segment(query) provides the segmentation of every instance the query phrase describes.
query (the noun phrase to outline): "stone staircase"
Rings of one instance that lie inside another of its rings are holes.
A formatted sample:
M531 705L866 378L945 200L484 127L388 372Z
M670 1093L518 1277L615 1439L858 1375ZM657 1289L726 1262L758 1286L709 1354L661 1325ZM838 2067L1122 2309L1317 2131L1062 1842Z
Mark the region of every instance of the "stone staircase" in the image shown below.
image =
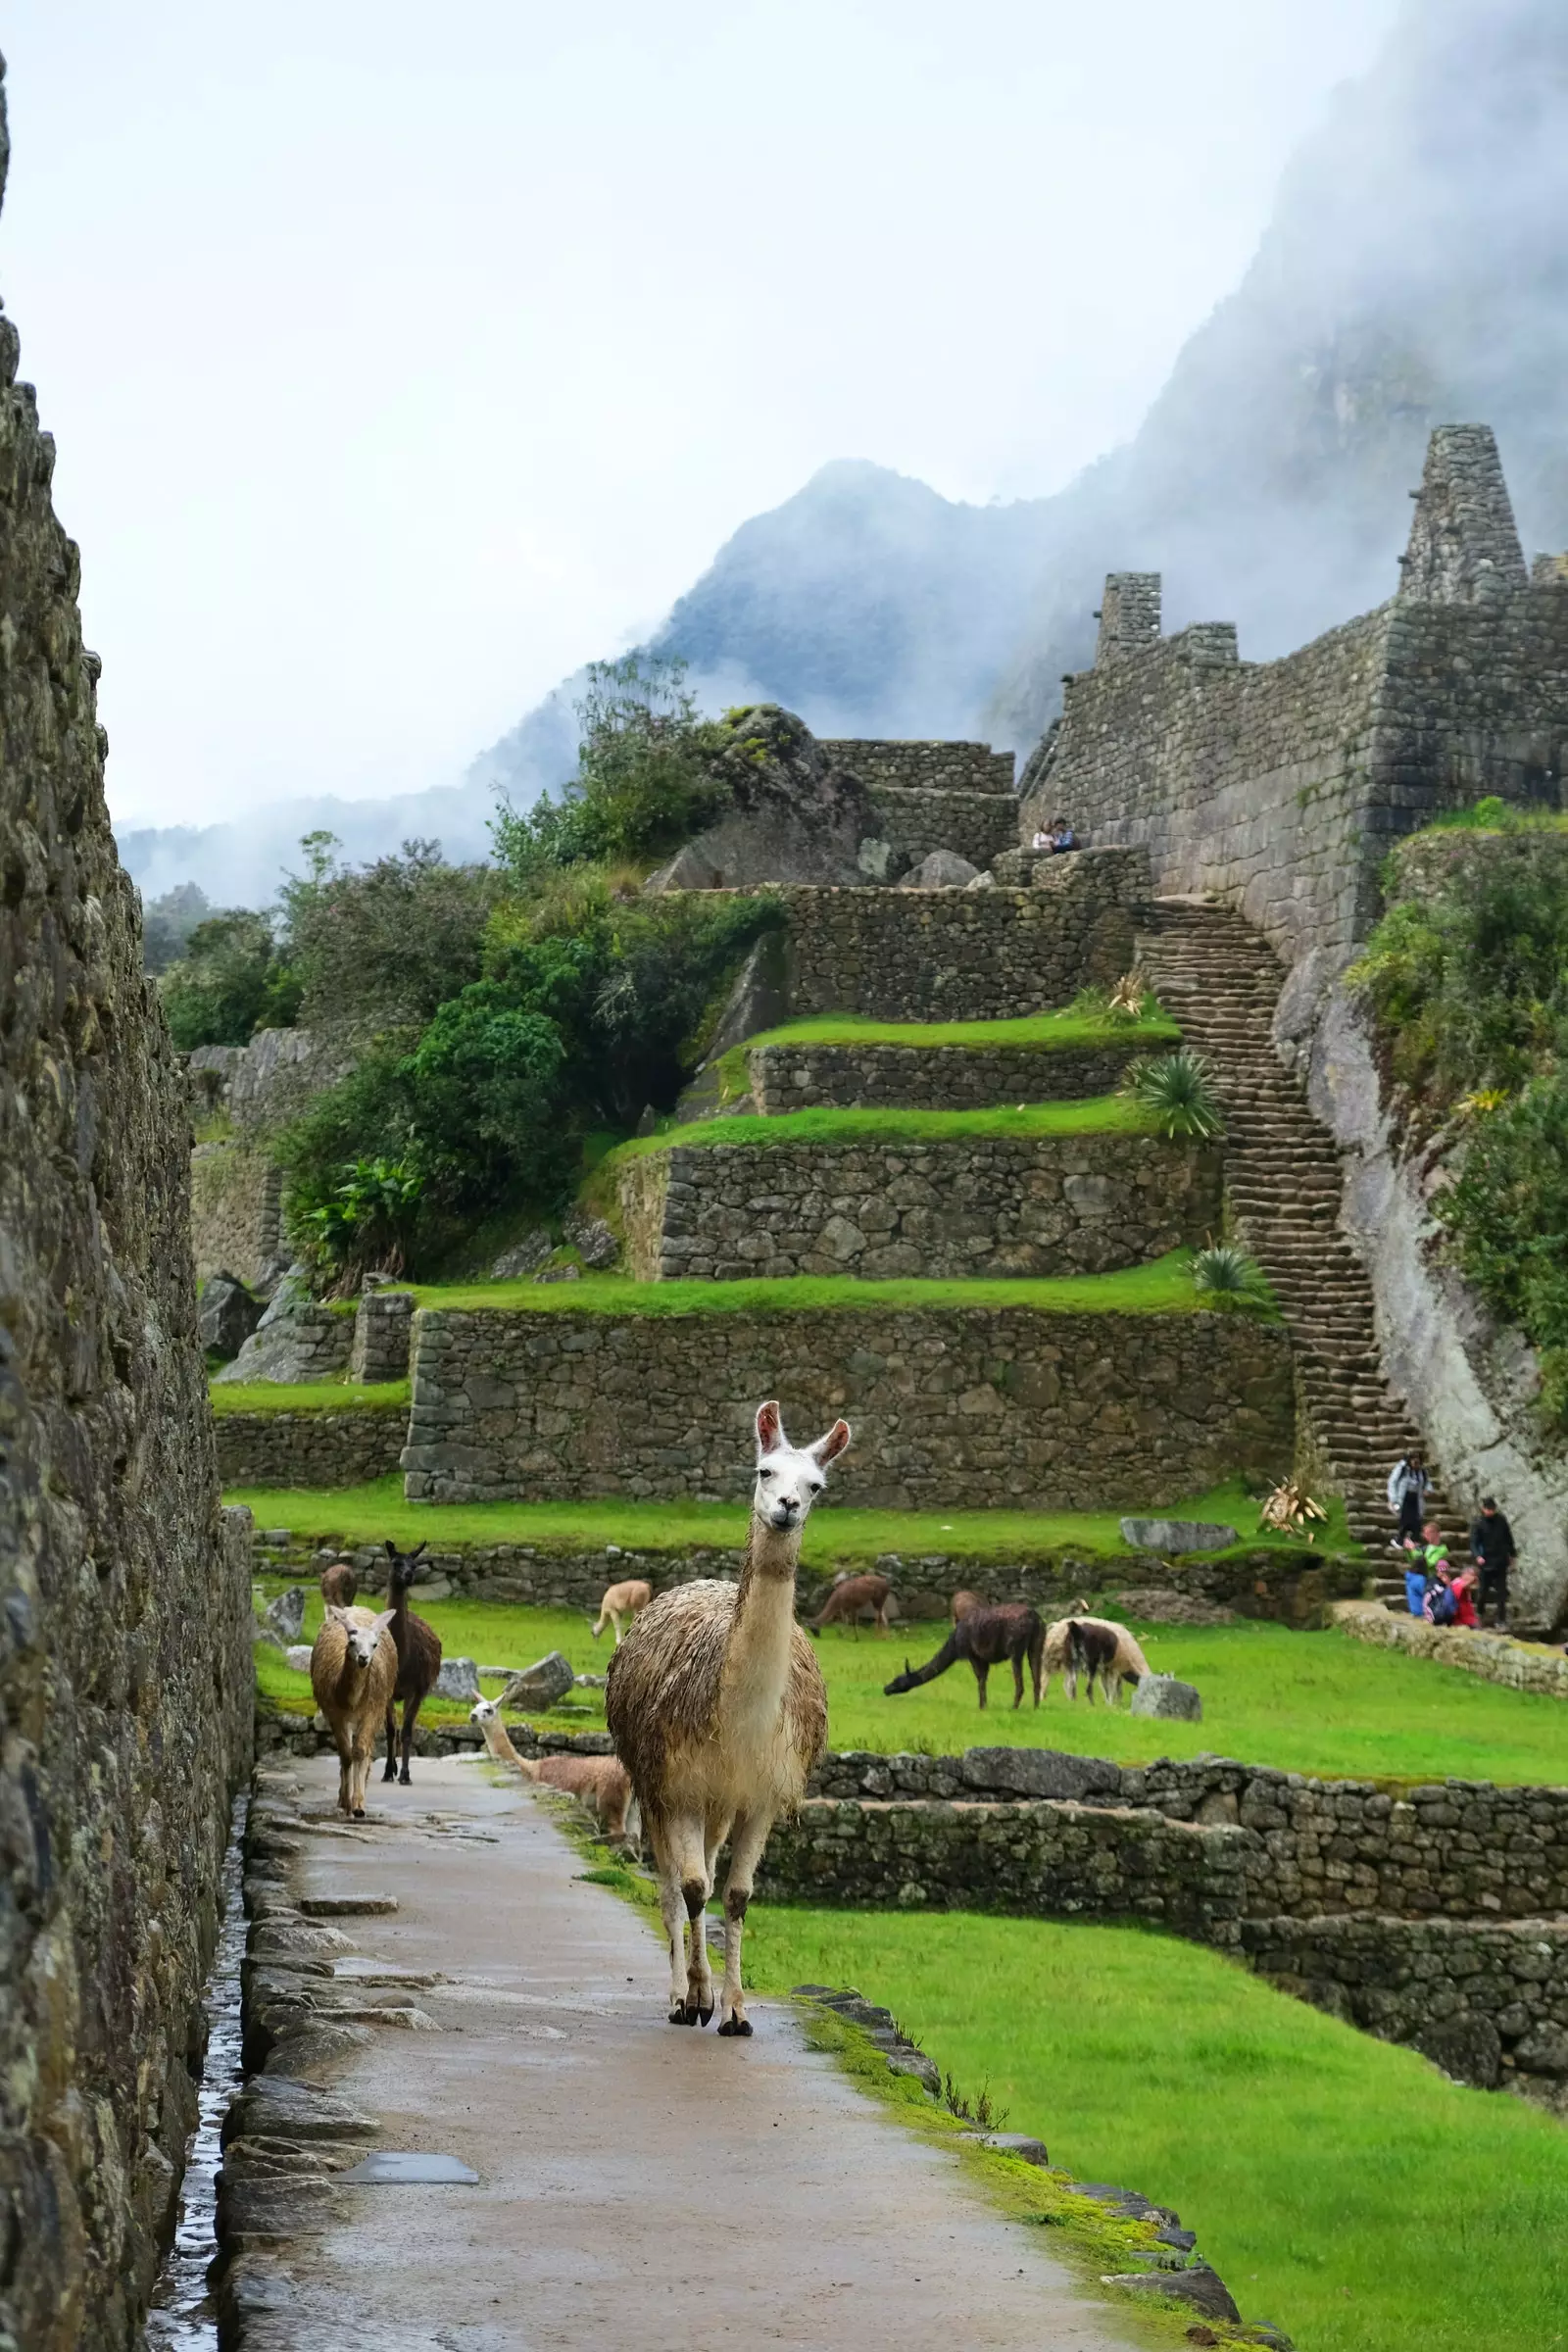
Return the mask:
M1345 1494L1350 1525L1358 1540L1384 1550L1394 1532L1386 1500L1387 1474L1400 1454L1423 1441L1400 1399L1391 1391L1383 1373L1369 1277L1339 1224L1343 1178L1337 1148L1275 1053L1270 1028L1284 974L1266 940L1228 906L1170 897L1152 902L1140 938L1140 962L1192 1049L1210 1062L1227 1124L1228 1190L1243 1241L1264 1268L1283 1309L1296 1351L1301 1403L1325 1470ZM1464 1544L1468 1525L1435 1488L1434 1514L1451 1544Z

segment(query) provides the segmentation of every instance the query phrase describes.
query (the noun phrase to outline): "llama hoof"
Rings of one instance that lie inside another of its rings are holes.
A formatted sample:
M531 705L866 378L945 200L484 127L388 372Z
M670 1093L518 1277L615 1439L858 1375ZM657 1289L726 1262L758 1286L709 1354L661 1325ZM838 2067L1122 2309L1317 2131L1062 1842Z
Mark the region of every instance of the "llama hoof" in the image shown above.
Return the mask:
M406 1765L398 1777L399 1785L406 1787L411 1786L411 1775Z
M363 1806L355 1809L352 1817L357 1820L362 1820L366 1818L366 1810Z
M381 1777L383 1783L396 1781L397 1776L395 1766L389 1763Z
M705 2030L710 2022L714 2013L713 2005L710 2004L707 2008L698 2008L698 2021Z
M728 2037L752 2037L754 2030L750 2022L744 2018L733 2016L721 2022L717 2030L720 2036Z

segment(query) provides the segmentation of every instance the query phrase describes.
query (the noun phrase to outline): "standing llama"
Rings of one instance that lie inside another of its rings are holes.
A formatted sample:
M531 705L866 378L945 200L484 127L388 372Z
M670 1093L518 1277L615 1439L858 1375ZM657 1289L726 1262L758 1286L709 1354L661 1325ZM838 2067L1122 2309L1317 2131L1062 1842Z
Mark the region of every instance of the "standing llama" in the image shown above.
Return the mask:
M398 1658L398 1678L386 1705L387 1757L382 1780L411 1785L410 1760L416 1721L422 1702L436 1684L442 1661L442 1642L433 1628L408 1608L408 1594L417 1573L417 1564L428 1546L422 1542L413 1552L404 1555L389 1539L385 1546L389 1559L389 1621ZM401 1773L398 1768L397 1700L404 1702L401 1735Z
M706 1914L720 1846L729 1839L731 1859L724 1894L725 1961L718 2032L723 2035L750 2036L741 1984L743 1925L758 1866L775 1817L796 1808L826 1744L827 1696L809 1640L795 1622L795 1585L804 1522L825 1483L825 1469L852 1442L843 1420L805 1450L792 1448L785 1438L776 1401L756 1412L758 1462L748 1539L738 1586L704 1580L667 1591L639 1615L610 1663L607 1719L633 1785L651 1841L671 1960L671 2024L706 2025L713 2014L713 1984L706 1944Z
M598 1618L589 1629L593 1639L598 1641L608 1621L612 1630L614 1645L618 1647L622 1639L620 1621L622 1616L633 1618L652 1601L652 1585L645 1580L631 1579L614 1584L606 1589L601 1601Z

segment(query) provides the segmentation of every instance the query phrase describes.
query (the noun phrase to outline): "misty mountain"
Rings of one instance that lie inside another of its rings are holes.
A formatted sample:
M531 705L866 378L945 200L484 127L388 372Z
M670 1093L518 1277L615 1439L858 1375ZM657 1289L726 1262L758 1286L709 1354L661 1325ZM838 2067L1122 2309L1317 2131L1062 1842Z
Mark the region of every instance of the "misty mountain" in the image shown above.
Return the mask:
M1527 548L1568 549L1568 7L1563 0L1413 0L1372 73L1343 90L1285 174L1271 222L1241 285L1191 337L1138 434L1053 498L983 507L951 503L921 484L865 462L829 465L784 505L742 525L671 613L655 647L685 656L706 704L776 699L823 734L964 734L1026 751L1060 705L1060 672L1088 662L1103 573L1114 568L1162 571L1168 628L1196 619L1235 619L1245 659L1275 656L1392 594L1429 428L1444 421L1489 421L1496 429ZM574 737L570 680L473 763L463 786L403 801L271 808L241 825L123 838L125 862L156 891L188 877L226 901L239 885L211 878L207 858L255 857L272 875L301 831L324 822L360 857L431 833L455 856L481 854L496 789L525 806L571 771Z

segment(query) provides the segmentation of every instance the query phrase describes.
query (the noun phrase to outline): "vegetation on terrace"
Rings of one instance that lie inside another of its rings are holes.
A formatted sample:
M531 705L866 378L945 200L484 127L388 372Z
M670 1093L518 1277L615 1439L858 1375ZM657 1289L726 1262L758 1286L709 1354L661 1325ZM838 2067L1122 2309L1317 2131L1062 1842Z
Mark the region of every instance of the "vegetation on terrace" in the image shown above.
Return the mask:
M411 1400L411 1384L408 1380L381 1384L355 1384L345 1380L298 1384L216 1382L209 1389L215 1417L288 1412L407 1411Z
M888 1046L923 1053L946 1049L1017 1049L1045 1052L1180 1042L1180 1027L1149 999L1141 1018L1111 1016L1098 992L1065 1010L1005 1019L938 1023L894 1023L836 1014L800 1019L753 1036L737 1051L743 1054L773 1046Z
M774 1115L741 1114L691 1122L620 1145L600 1165L610 1172L626 1160L670 1149L812 1144L828 1148L865 1144L934 1143L994 1138L1041 1139L1093 1133L1152 1135L1159 1132L1156 1115L1126 1095L962 1110L930 1110L901 1107L845 1108L821 1105Z
M1560 2122L1513 2098L1455 2086L1412 2052L1383 2044L1271 1987L1223 1956L1139 1929L986 1918L792 1909L761 1902L748 1915L747 1969L756 1988L780 1993L803 1982L852 1986L893 2010L903 2028L973 2096L983 2085L1011 2128L1041 2135L1055 2162L1083 2180L1120 2182L1178 2209L1249 2316L1272 2320L1305 2352L1511 2352L1568 2342L1567 2136Z

